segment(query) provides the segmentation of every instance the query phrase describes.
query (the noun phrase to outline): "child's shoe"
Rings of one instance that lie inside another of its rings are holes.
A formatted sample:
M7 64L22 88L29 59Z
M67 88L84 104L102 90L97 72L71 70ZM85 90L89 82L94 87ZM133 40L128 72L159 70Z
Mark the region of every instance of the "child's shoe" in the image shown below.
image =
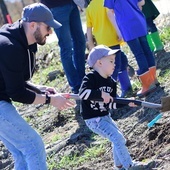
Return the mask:
M154 167L155 163L155 161L152 161L147 163L139 162L133 162L133 165L129 168L127 169L130 170L150 170Z

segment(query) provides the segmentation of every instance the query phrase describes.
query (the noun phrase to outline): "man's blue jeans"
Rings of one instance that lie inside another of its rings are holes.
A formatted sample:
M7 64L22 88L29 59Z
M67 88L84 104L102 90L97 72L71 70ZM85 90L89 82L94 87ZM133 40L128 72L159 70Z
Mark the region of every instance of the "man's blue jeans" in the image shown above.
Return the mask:
M51 11L53 14L54 18L62 24L63 25L59 29L55 29L55 32L58 38L59 42L61 59L62 64L68 81L74 93L78 93L79 88L82 82L82 80L85 74L85 37L83 32L82 27L79 10L78 9L76 5L72 2L71 3L63 6L52 8L51 7Z
M28 124L18 113L18 112L13 105L5 101L0 101L0 139L7 148L11 153L13 157L15 162L14 166L15 170L47 170L46 159L46 155L43 141L36 131L31 128Z
M112 142L113 148L113 154L115 165L116 166L124 165L122 166L125 168L129 168L130 165L132 165L132 160L127 148L125 144L126 144L126 141L123 135L119 129L116 124L109 115L107 116L99 117L88 119L85 120L87 126L95 133L107 139Z
M137 74L140 75L148 71L151 67L155 66L155 60L153 55L148 44L146 36L144 36L128 41L127 42L127 43L129 46L136 59L139 69L138 68Z

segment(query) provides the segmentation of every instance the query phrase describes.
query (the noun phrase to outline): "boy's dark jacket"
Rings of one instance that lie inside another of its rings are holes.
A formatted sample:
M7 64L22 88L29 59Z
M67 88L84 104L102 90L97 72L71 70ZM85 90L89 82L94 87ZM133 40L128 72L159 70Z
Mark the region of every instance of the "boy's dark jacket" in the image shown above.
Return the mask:
M79 95L80 98L82 99L81 104L81 114L84 120L85 119L89 119L97 117L105 116L109 114L109 109L114 109L123 107L128 105L123 104L119 104L112 102L106 104L102 102L101 91L103 91L110 94L110 96L115 97L117 96L117 85L115 81L110 77L106 78L103 78L97 71L93 71L89 73L84 77L83 82L80 88Z
M34 55L37 50L37 44L33 44L29 47L22 23L18 21L13 24L7 24L1 27L0 32L0 100L4 100L10 102L11 102L11 100L23 103L29 104L33 103L33 102L35 98L35 92L31 91L29 86L27 85L27 81L31 78L34 71L35 61L35 57Z

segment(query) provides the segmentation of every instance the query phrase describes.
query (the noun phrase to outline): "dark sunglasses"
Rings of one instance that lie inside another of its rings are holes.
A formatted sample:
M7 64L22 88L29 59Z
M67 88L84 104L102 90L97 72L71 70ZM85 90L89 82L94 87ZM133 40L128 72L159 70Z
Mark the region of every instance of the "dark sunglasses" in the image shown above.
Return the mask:
M45 26L47 31L49 32L51 29L51 27L43 23L39 23L39 25L41 25Z

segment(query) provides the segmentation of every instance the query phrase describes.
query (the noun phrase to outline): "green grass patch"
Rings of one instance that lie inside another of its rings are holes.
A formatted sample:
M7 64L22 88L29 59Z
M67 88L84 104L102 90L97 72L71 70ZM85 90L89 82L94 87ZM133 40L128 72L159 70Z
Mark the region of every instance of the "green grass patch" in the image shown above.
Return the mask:
M58 156L57 155L55 159L55 154L50 156L48 156L47 160L48 164L48 168L49 170L58 169L72 169L79 166L83 165L86 162L94 160L101 157L105 154L106 150L106 145L108 142L108 140L100 137L100 136L94 134L94 135L91 136L92 141L101 141L96 143L92 143L91 146L92 147L84 147L83 150L81 146L81 149L70 149L70 151L66 152L65 155Z
M160 34L160 37L163 43L165 44L166 42L170 42L170 27L167 27L163 28L163 29Z
M52 137L51 141L54 142L55 142L63 138L65 136L60 134L56 134Z
M70 167L70 168L73 167L79 166L83 164L83 163L87 161L97 159L95 158L99 157L105 153L105 147L103 144L99 145L89 148L85 151L84 150L84 154L77 152L76 152L73 154L67 155L62 157L60 161L60 163L59 161L56 168L59 169L66 168L66 169Z

